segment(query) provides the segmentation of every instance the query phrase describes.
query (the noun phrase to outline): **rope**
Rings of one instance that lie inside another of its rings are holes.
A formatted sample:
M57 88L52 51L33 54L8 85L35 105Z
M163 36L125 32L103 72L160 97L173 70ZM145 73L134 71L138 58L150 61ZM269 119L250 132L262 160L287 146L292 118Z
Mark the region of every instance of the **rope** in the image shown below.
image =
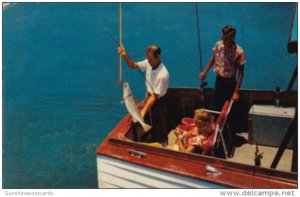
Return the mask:
M120 2L119 11L119 37L120 35L119 40L119 46L122 46L122 5ZM119 58L119 84L121 88L122 86L122 56L120 53Z

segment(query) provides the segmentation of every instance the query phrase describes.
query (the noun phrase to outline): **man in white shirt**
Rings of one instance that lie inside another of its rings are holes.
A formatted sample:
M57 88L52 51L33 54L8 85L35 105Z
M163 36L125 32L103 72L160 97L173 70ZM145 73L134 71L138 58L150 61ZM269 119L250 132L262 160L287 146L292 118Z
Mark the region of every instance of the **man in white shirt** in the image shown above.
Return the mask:
M130 68L135 69L139 69L142 71L146 72L146 82L145 80L147 90L146 101L144 108L140 112L143 119L147 113L151 110L150 124L152 124L152 141L165 142L167 137L167 117L166 100L165 96L168 88L169 82L169 74L165 66L161 61L161 47L154 45L150 45L146 50L146 59L142 61L138 62L133 61L129 55L128 55L123 47L118 47L118 53L124 57L126 61Z

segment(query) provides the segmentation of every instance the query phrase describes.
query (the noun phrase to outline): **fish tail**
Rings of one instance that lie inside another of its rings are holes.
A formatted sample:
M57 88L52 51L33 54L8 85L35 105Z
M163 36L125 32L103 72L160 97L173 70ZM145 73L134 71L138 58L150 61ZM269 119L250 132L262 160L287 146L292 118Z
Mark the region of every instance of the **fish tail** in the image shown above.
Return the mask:
M145 132L149 131L152 127L150 127L152 126L145 123L143 123L142 126Z
M132 120L135 124L136 122L137 124L138 120L132 116Z

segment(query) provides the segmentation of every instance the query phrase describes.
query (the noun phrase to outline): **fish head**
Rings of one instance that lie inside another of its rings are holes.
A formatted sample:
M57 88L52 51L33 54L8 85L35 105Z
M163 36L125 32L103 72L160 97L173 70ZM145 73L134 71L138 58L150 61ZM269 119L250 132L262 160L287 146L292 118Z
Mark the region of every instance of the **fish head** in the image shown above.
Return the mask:
M131 93L131 90L128 82L124 81L123 84L123 88L124 98L128 97Z

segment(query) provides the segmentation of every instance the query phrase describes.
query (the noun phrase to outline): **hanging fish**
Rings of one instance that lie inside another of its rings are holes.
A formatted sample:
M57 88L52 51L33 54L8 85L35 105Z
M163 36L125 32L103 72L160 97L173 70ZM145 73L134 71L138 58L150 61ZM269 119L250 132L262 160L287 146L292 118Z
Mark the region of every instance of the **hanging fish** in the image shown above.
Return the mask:
M123 98L122 102L124 102L126 107L128 111L132 117L133 118L133 122L139 122L143 128L145 132L146 132L151 129L151 126L145 123L144 122L143 118L142 118L138 109L130 88L129 83L124 81L123 86L124 95Z

